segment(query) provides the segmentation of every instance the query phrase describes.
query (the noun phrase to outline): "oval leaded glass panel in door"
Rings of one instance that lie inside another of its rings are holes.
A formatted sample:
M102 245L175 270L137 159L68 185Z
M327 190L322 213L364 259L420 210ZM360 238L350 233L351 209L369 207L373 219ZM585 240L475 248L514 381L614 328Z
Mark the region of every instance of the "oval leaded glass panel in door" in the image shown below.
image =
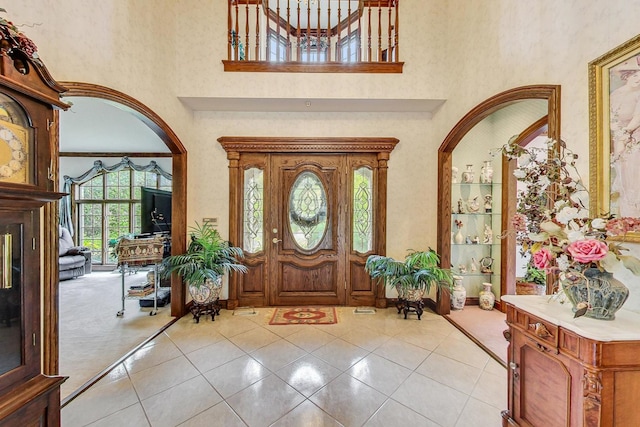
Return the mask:
M317 175L309 171L305 171L298 176L291 189L289 199L289 221L292 234L297 245L304 250L310 250L316 247L321 241L327 228L327 200L326 191L321 181Z

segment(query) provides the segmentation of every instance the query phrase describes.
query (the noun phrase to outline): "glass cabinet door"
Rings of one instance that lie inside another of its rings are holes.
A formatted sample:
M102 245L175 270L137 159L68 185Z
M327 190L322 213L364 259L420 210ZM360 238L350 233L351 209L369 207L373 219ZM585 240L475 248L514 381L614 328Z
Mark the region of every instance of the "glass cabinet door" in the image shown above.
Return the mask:
M28 304L23 303L28 298L39 298L38 269L34 267L38 261L37 248L33 245L24 244L31 241L36 232L31 216L31 211L20 212L4 211L0 210L0 388L11 383L18 377L25 377L39 369L38 360L39 345L36 338L37 312ZM30 269L25 266L32 265Z
M21 340L22 325L21 300L21 291L22 261L20 255L21 251L20 244L22 240L22 224L16 223L0 224L0 307L0 376L20 366L23 358Z

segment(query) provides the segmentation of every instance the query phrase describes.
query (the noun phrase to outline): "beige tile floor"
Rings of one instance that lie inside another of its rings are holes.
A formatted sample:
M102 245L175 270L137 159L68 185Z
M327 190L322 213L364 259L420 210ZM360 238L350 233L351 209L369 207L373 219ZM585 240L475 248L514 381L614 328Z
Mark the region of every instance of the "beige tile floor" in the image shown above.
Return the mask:
M232 311L223 310L215 322L204 318L196 325L190 315L181 319L61 410L63 427L86 426L385 426L407 425L424 426L501 426L500 411L506 408L506 370L441 316L426 312L419 322L415 316L405 320L393 308L379 311L375 314L353 314L353 307L339 307L339 324L269 326L272 308L258 308L255 316L234 316Z

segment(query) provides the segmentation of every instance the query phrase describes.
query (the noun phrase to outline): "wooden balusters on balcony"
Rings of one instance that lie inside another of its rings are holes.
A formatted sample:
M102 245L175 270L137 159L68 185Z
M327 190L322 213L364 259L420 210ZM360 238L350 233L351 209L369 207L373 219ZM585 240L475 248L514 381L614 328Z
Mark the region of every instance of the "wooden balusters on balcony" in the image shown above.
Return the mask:
M228 0L228 18L227 59L223 61L225 71L321 72L401 73L403 64L399 59L399 0ZM377 39L373 35L375 30Z
M255 54L254 58L259 58L260 54L260 40L261 42L260 35L260 5L257 1L256 4L255 14L256 18L256 39Z
M332 28L331 11L331 5L330 1L327 5L327 28ZM327 53L327 60L331 61L331 43L328 44Z

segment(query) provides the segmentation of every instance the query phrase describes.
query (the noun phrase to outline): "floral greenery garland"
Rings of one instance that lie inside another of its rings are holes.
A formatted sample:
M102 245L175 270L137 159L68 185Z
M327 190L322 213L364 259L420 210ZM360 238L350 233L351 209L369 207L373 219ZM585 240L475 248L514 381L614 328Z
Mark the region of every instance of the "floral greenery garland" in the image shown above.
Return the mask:
M506 233L515 232L516 240L522 247L522 254L529 252L534 266L547 272L580 273L591 267L596 267L602 271L613 272L620 263L636 275L640 275L640 260L633 256L622 254L626 250L618 241L612 241L610 237L623 237L627 232L640 231L640 218L615 218L607 214L602 217L590 218L588 210L588 192L583 184L576 167L578 156L566 147L566 143L549 139L544 147L522 147L515 143L516 135L498 151L511 160L518 160L518 166L513 175L528 186L518 193L517 212L512 219L512 229Z
M40 61L35 43L23 33L10 21L0 16L0 48L11 53L12 50L18 50L22 52L30 59L40 64ZM0 8L0 12L6 13L5 8Z

